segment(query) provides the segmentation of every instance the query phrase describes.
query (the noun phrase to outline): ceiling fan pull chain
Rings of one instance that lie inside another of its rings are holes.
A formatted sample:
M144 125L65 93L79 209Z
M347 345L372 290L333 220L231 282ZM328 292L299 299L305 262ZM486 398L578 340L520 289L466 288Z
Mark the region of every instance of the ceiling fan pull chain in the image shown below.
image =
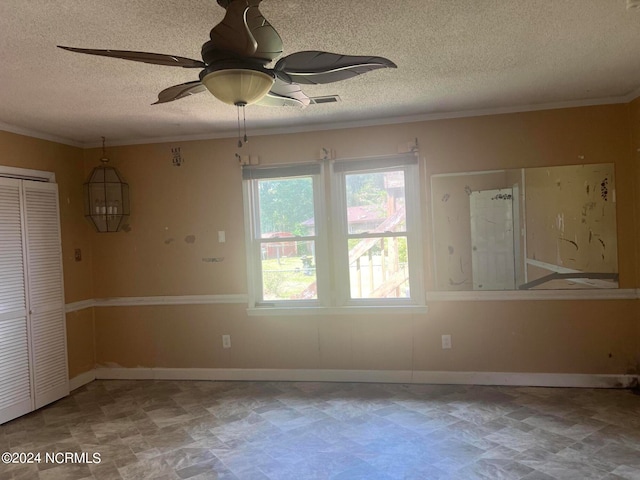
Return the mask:
M244 143L247 143L248 141L246 126L246 118L245 105L242 105L243 115L244 133Z
M238 104L236 104L237 110L237 115L238 135L238 146L240 149L243 145L241 138L240 116L240 105Z

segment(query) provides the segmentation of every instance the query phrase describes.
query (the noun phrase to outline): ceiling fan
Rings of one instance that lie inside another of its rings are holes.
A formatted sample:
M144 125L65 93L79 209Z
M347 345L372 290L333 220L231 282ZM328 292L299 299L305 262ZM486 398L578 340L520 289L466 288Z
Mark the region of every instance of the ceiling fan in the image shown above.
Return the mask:
M117 58L145 63L201 69L198 80L168 87L158 94L157 104L169 102L208 90L217 98L225 103L242 107L251 104L271 106L295 106L304 107L310 104L310 99L302 90L299 84L323 84L344 80L379 68L398 68L393 62L383 57L343 55L320 51L302 51L280 58L271 69L265 66L281 55L283 48L281 37L261 13L258 7L262 0L216 0L226 11L224 19L211 30L209 40L203 44L201 54L203 61L171 55L133 51L88 49L63 46L58 47L73 52Z

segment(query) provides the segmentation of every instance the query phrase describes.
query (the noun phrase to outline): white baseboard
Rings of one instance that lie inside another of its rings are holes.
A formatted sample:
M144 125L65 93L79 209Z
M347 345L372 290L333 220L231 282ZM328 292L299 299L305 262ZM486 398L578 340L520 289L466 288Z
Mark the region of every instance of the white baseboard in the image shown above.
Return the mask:
M168 380L200 380L223 381L304 381L327 382L365 382L388 383L411 383L411 371L367 370L333 370L311 369L238 369L232 368L226 369L204 368L97 368L95 371L96 379L145 379Z
M590 388L626 388L634 384L634 379L638 381L640 376L626 375L560 373L528 373L506 372L449 372L417 371L413 374L413 383L424 384L446 384L524 386L541 387L567 387Z
M91 382L96 379L96 373L95 369L82 373L76 376L69 380L69 390L72 391L85 385Z
M334 370L312 369L249 369L181 368L109 368L101 367L94 370L95 379L117 379L140 380L144 379L167 380L249 381L297 381L387 383L482 385L553 387L610 388L626 388L640 382L640 376L636 375L577 374L486 372L409 371L405 370Z

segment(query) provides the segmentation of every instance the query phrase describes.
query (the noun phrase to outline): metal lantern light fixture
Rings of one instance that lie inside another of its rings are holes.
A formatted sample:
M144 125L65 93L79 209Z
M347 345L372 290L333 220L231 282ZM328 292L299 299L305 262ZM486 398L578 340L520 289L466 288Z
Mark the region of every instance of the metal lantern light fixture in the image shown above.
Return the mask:
M120 174L114 167L107 166L109 161L105 153L105 137L102 137L102 152L101 165L93 169L84 186L84 207L85 217L91 221L98 232L116 232L120 230L125 220L130 215L129 187Z

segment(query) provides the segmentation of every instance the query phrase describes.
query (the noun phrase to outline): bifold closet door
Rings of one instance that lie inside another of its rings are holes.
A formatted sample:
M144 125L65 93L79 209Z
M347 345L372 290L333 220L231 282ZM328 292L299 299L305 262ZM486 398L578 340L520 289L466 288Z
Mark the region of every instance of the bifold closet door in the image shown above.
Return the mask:
M27 314L27 302L25 288L25 257L22 230L23 226L21 211L21 180L0 178L0 424L29 412L33 410L30 368Z
M27 261L27 289L31 339L31 355L34 397L34 408L39 408L67 395L69 391L66 344L66 335L60 230L57 185L53 183L35 182L23 182L24 215Z

